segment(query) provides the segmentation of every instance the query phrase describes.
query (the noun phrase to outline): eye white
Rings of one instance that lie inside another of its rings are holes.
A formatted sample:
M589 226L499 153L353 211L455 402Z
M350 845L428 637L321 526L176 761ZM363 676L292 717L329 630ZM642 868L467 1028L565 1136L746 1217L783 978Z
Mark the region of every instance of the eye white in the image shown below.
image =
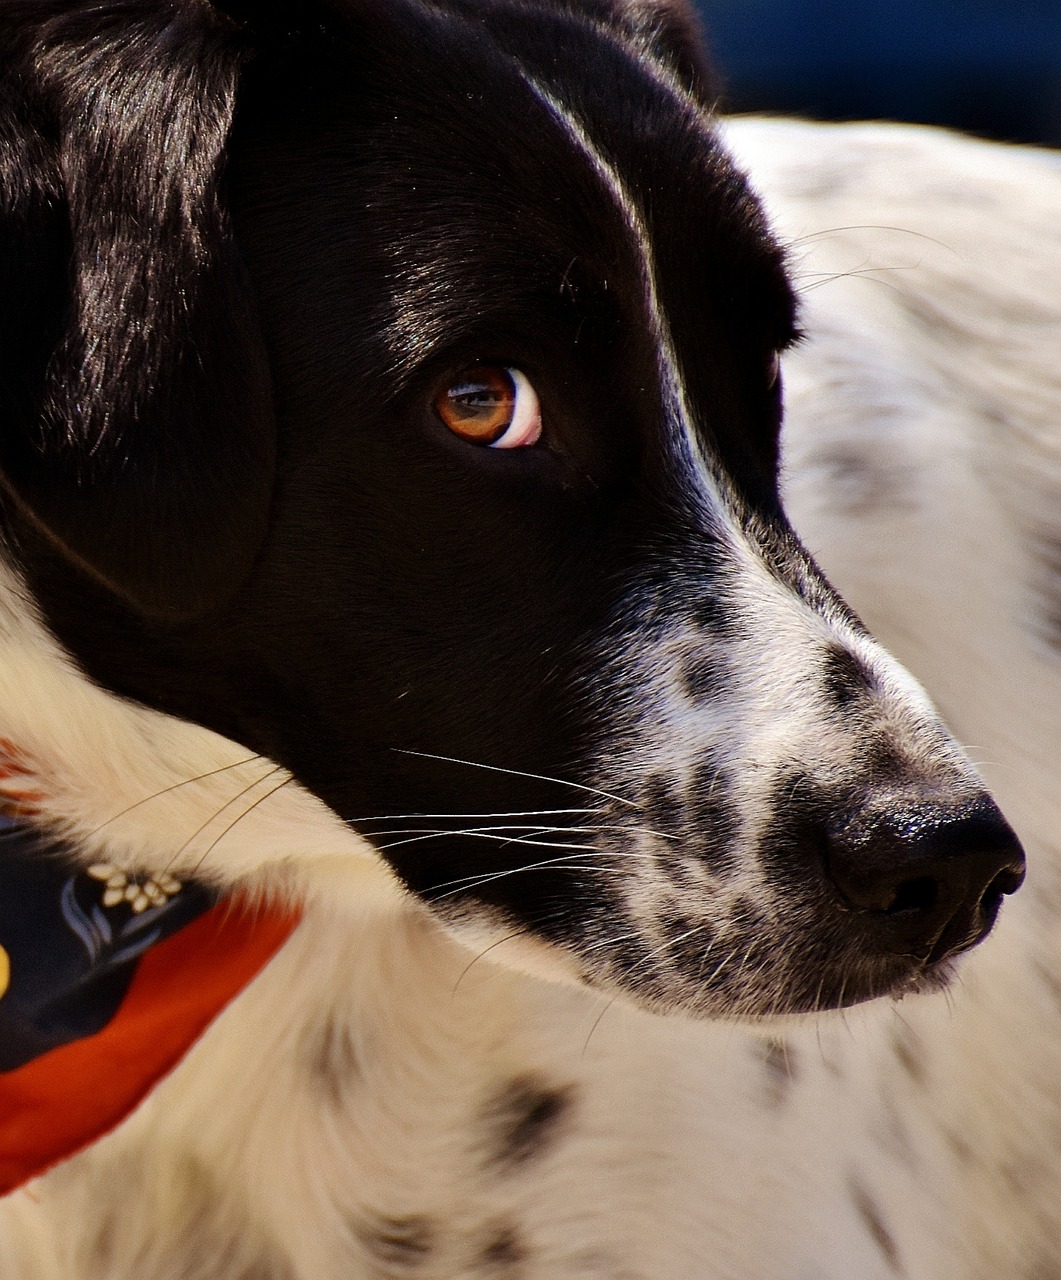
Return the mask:
M540 404L537 394L529 380L519 369L507 367L506 371L512 380L514 391L514 405L510 424L501 436L488 447L494 448L514 448L532 445L540 438L542 429Z
M777 383L780 375L781 365L781 359L779 351L772 351L768 359L767 366L767 385L771 390Z

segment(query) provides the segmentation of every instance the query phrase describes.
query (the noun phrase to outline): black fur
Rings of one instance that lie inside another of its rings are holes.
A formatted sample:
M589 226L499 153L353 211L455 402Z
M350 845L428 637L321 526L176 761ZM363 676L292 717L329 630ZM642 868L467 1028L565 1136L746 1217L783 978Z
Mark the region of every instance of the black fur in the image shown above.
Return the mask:
M64 9L62 17L40 24L38 4L7 11L9 57L47 68L33 77L10 70L6 83L34 85L35 146L55 164L64 145L87 168L94 136L63 139L64 122L135 64L138 76L97 125L100 172L91 181L74 171L9 214L20 237L4 264L18 270L49 212L64 307L31 323L17 305L8 324L24 336L5 352L5 467L8 529L57 630L95 676L122 692L203 722L276 756L345 814L390 810L414 779L439 793L423 801L436 809L459 788L510 801L513 784L394 755L399 746L556 773L577 753L577 731L556 721L572 678L561 655L589 653L638 561L639 547L671 523L673 479L658 473L655 373L636 310L636 269L612 206L592 188L502 49L535 17L517 8L468 19L407 6L380 6L332 27L245 49L207 5L139 3ZM626 80L627 94L592 101L642 189L660 192L660 213L687 254L671 271L676 305L692 317L688 341L715 353L695 366L720 410L704 417L754 491L772 506L774 477L743 441L773 453L777 409L754 381L770 349L787 338L792 301L746 188L720 151L708 153L618 41L597 36L582 16L559 14L538 30L539 74L566 87ZM480 358L503 358L532 370L549 418L549 448L502 455L467 448L431 419L429 391L443 373ZM247 62L226 162L227 216L218 205L220 159L239 62ZM274 404L281 464L267 532L257 490L273 477ZM729 365L741 367L748 391L730 386ZM76 294L91 290L94 312L77 311ZM352 777L347 759L361 760L365 784ZM107 41L109 22L134 38ZM217 581L239 590L218 600Z
M268 367L246 281L229 232L220 189L241 58L228 21L202 5L119 3L77 5L6 1L0 11L0 240L3 244L0 312L2 467L11 531L86 570L140 610L169 618L198 613L231 593L245 577L264 537L274 473L275 434Z

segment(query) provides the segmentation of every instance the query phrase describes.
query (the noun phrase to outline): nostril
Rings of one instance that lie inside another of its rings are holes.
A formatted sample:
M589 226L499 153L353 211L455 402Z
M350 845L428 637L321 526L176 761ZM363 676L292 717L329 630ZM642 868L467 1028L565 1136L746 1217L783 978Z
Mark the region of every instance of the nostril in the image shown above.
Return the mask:
M980 902L980 910L988 929L992 926L1000 908L1003 898L1016 892L1023 882L1023 872L1008 868L998 873L985 890Z
M995 895L1000 901L1003 896L1013 895L1021 886L1024 879L1023 860L1019 868L1008 868L1000 872L991 883L988 888L985 898L989 895Z
M902 882L896 887L892 901L883 909L884 915L895 915L905 911L915 911L920 912L929 911L935 906L939 896L940 889L938 881L929 876L921 876Z
M991 801L983 797L960 809L923 803L915 806L898 803L864 810L857 819L828 834L824 869L842 901L865 921L886 948L935 960L965 949L982 939L993 925L1004 896L1015 892L1024 878L1023 854L1014 834Z

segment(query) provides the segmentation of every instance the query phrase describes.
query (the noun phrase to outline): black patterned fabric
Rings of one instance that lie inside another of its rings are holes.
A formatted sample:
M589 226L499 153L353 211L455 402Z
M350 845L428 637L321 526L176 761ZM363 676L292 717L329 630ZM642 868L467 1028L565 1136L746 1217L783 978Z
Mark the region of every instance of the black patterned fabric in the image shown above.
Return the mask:
M50 846L20 822L0 815L0 1073L13 1071L52 1049L100 1031L117 1014L142 954L210 908L216 900L209 890L195 883L180 884L169 876L136 877L104 863L84 870L74 868L61 846Z

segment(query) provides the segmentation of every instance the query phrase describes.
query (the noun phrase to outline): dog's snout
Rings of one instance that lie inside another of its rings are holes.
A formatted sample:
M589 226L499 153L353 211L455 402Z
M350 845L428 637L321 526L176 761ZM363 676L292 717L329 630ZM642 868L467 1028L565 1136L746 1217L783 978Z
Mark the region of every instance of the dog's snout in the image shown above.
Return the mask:
M826 872L845 905L873 920L887 949L932 963L966 949L983 939L992 928L1003 897L1019 888L1024 876L1024 856L1019 841L995 805L985 797L959 808L934 805L883 808L827 835Z

